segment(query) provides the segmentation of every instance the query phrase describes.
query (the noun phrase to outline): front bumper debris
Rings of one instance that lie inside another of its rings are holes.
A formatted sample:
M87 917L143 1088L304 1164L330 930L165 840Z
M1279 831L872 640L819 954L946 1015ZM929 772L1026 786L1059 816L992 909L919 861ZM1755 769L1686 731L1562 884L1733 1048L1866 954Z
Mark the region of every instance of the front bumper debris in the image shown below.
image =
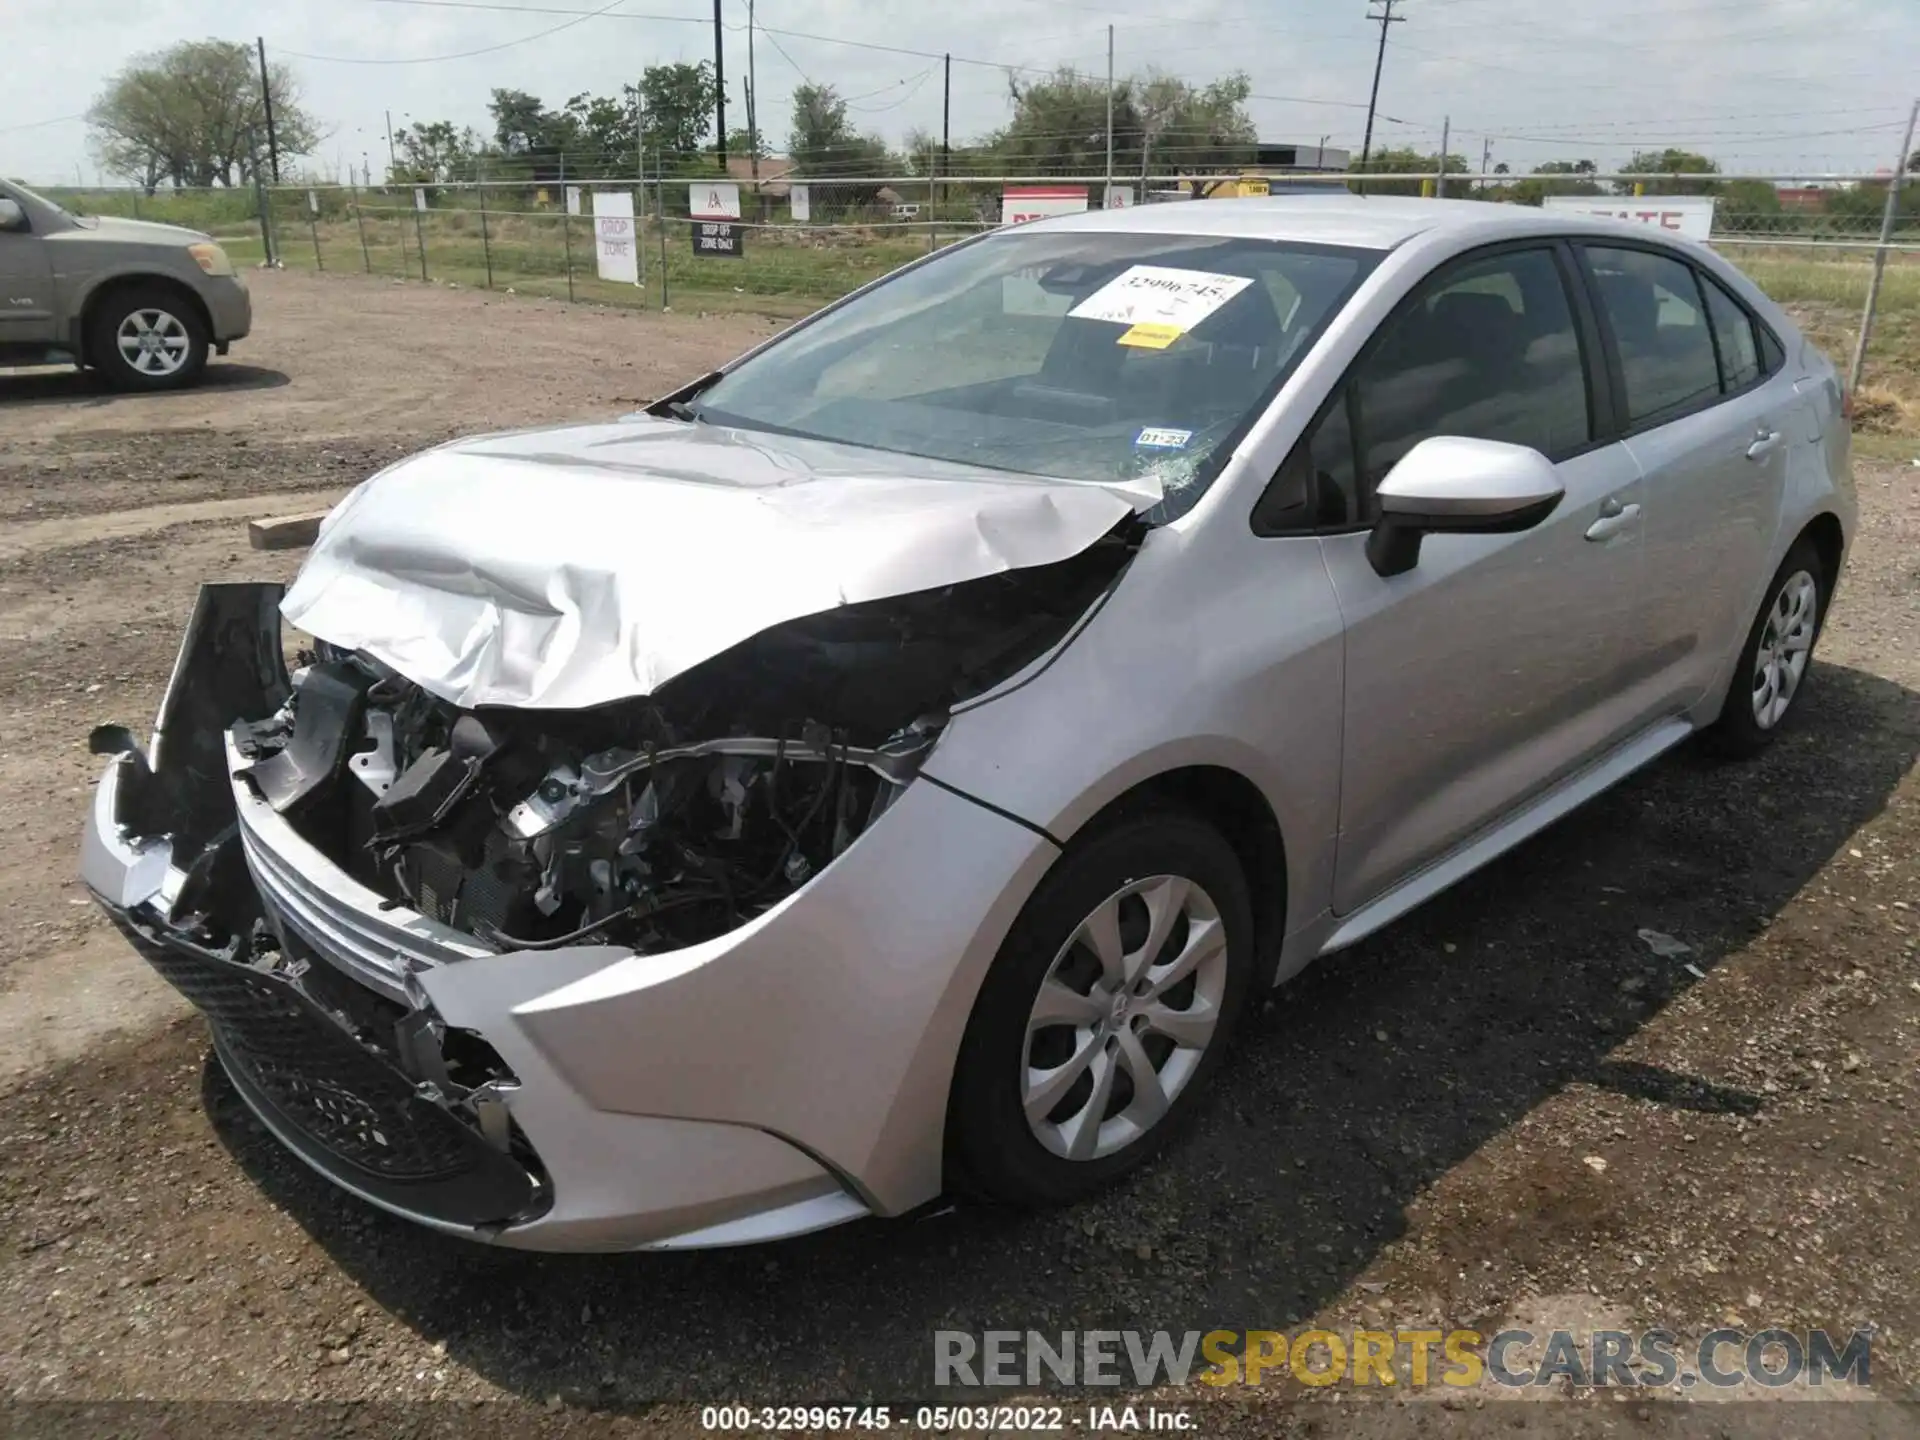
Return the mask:
M82 853L82 879L138 952L208 1018L218 1056L243 1100L291 1151L324 1176L371 1203L441 1231L535 1249L614 1249L739 1243L819 1228L869 1213L832 1172L779 1137L746 1126L610 1113L581 1098L519 1031L523 1003L630 956L607 947L500 955L458 931L385 900L339 870L292 829L246 778L228 727L272 715L290 690L280 642L277 585L204 586L147 750L113 726L95 732L94 749L112 755L92 805ZM449 1024L429 987L461 1009L461 1023Z

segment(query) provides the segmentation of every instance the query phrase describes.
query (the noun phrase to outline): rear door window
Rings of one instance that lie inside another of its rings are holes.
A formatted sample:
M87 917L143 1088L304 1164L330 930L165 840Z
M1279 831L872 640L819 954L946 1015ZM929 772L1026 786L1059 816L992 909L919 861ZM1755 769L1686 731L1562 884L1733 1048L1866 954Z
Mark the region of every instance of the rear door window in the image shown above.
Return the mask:
M1706 297L1707 309L1718 348L1723 391L1729 394L1742 390L1758 381L1763 375L1754 317L1716 281L1703 275L1701 281Z
M1618 347L1629 424L1636 429L1678 418L1717 401L1721 393L1721 379L1713 336L1694 269L1679 259L1635 249L1588 246L1585 253L1596 282L1599 300Z

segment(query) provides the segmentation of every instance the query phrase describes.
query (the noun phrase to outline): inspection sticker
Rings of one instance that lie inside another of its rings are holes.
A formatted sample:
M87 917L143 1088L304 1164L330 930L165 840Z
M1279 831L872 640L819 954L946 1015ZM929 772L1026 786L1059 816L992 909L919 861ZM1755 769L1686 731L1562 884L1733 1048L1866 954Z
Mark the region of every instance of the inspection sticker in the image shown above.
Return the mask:
M1163 323L1137 323L1118 337L1117 344L1158 350L1170 347L1183 333L1180 327Z
M1175 449L1185 448L1193 433L1185 429L1148 427L1141 430L1134 443L1136 448Z
M1171 329L1174 336L1192 329L1252 283L1252 278L1168 267L1134 265L1069 310L1069 317Z

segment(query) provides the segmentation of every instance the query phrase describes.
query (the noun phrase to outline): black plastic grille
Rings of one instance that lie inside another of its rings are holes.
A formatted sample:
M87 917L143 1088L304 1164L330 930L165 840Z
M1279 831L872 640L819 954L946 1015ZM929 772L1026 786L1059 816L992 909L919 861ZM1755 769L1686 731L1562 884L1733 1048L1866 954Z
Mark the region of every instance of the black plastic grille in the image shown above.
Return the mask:
M244 1076L281 1115L326 1151L366 1172L398 1183L445 1179L474 1168L479 1138L434 1102L417 1097L409 1080L356 1042L346 1032L307 1003L288 983L233 963L162 948L147 957L213 1023L226 1055L246 1072Z

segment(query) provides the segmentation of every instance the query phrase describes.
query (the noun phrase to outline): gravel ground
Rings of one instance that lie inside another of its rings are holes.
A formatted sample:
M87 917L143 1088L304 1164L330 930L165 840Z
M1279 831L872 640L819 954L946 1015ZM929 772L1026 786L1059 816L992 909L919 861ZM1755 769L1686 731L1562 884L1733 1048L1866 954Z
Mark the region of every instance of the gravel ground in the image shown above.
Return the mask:
M460 430L604 414L694 374L772 328L752 318L648 317L291 272L257 280L258 330L204 391L156 400L107 397L67 374L0 375L0 779L12 822L0 836L0 1089L0 1424L24 1433L207 1433L253 1410L48 1408L42 1402L275 1400L277 1430L592 1434L636 1413L691 1432L698 1414L659 1402L892 1400L929 1394L933 1329L1569 1327L1873 1329L1875 1393L1912 1399L1919 1376L1920 790L1920 475L1903 461L1861 462L1862 533L1797 724L1760 763L1723 766L1686 747L1373 941L1310 971L1266 1006L1188 1142L1128 1187L1070 1211L1034 1217L964 1209L748 1251L607 1258L502 1254L424 1233L345 1199L289 1158L251 1121L209 1058L206 1030L95 916L73 877L96 723L151 715L196 584L210 578L290 574L293 560L246 551L242 519L322 503L390 456ZM1223 1431L1324 1426L1378 1433L1471 1434L1485 1391L1400 1407L1275 1392L1165 1395ZM1573 1403L1505 1409L1517 1424L1571 1434L1610 1429L1621 1409ZM1801 1424L1830 1434L1853 1409L1755 1405L1728 1434ZM1914 1414L1871 1405L1877 1434L1920 1431ZM1654 955L1639 930L1677 937L1687 954ZM342 1413L329 1402L372 1400L395 1409Z

